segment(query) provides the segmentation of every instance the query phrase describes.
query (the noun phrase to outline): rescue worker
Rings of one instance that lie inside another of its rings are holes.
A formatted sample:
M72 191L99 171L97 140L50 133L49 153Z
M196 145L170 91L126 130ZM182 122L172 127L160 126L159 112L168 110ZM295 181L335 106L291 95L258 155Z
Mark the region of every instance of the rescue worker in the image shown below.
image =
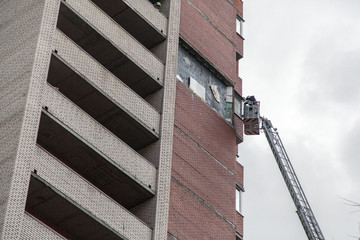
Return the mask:
M251 111L253 111L254 108L255 112L253 113L257 115L258 113L257 108L258 110L258 105L254 96L248 96L247 98L246 96L245 106L247 105L249 106L248 110Z
M155 8L160 9L161 5L160 1L156 0L149 0L154 6Z
M249 96L245 99L248 100L254 103L256 102L256 100L254 96Z

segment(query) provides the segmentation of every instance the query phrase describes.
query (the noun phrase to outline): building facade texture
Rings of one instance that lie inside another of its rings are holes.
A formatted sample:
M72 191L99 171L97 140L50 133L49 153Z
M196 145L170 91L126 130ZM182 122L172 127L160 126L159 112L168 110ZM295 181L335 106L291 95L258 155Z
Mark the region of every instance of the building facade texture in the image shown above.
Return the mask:
M1 0L0 5L0 239L127 239L131 240L198 239L243 239L243 217L241 213L241 193L243 189L243 167L236 161L238 144L242 141L241 99L242 81L238 73L238 63L243 55L242 18L242 0L161 0L160 10L147 0Z

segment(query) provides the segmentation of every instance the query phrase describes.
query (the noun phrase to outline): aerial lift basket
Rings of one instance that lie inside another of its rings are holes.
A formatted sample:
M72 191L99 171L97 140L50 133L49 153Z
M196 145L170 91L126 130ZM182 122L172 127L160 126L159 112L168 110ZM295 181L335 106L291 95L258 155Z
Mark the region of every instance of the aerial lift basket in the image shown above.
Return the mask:
M260 133L260 102L256 100L252 95L251 97L247 97L244 106L244 131L246 135L259 135Z

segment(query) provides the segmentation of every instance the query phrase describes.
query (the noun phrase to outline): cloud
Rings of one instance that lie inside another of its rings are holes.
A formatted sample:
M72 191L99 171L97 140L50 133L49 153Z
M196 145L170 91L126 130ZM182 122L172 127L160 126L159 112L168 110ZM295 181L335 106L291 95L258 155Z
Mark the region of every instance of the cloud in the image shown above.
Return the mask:
M360 213L349 213L354 210L345 204L339 195L360 202L359 183L360 179L360 105L360 0L354 0L306 0L302 1L260 0L244 2L245 24L245 52L243 64L244 93L256 96L261 102L261 112L272 120L274 126L278 127L281 137L314 212L326 238L335 240L350 239L348 235L359 235L357 223L360 219ZM249 240L265 238L271 233L271 239L285 240L289 239L298 240L305 239L301 225L294 211L294 207L264 136L258 137L245 137L245 141L240 146L240 156L245 166L245 237Z
M340 159L344 164L346 168L346 172L349 179L349 185L352 186L351 191L348 192L348 196L343 196L349 199L351 195L355 195L356 199L352 199L352 200L360 202L359 184L360 182L360 123L360 118L357 118L356 123L346 131L344 133L338 140L340 147ZM351 193L357 193L356 195Z
M360 218L360 213L351 214L352 208L346 205L339 196L360 201L359 185L360 181L360 81L360 0L316 0L293 1L271 0L245 1L245 55L243 67L244 93L255 95L262 104L262 113L271 119L278 129L294 167L326 238L339 240L349 239L348 234L359 235L357 224ZM265 238L271 233L271 239L284 240L288 239L297 240L305 239L301 226L294 211L293 204L288 193L264 136L258 137L245 137L245 141L240 146L240 156L245 166L245 237L249 240Z
M298 100L302 108L303 112L313 115L325 115L326 117L335 116L341 114L349 115L353 113L360 101L360 69L359 65L360 61L360 48L355 50L345 50L335 42L331 41L335 36L329 35L317 40L310 48L302 66L302 76L298 86L299 87Z

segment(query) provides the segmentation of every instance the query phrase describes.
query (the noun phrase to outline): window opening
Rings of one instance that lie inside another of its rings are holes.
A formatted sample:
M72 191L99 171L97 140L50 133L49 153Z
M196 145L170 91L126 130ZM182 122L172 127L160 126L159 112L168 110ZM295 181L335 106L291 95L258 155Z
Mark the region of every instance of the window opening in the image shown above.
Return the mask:
M235 94L234 101L234 113L239 117L241 117L242 113L242 100L241 96L240 96L237 94Z
M243 36L243 24L244 20L238 15L237 14L236 23L236 32L241 36Z
M233 117L233 87L229 86L227 87L226 88L226 119L231 122Z
M238 77L240 77L240 60L242 59L242 55L240 53L236 52L236 61L237 65L236 68Z
M240 187L237 186L236 189L236 211L241 214L242 210L242 189L241 191Z

